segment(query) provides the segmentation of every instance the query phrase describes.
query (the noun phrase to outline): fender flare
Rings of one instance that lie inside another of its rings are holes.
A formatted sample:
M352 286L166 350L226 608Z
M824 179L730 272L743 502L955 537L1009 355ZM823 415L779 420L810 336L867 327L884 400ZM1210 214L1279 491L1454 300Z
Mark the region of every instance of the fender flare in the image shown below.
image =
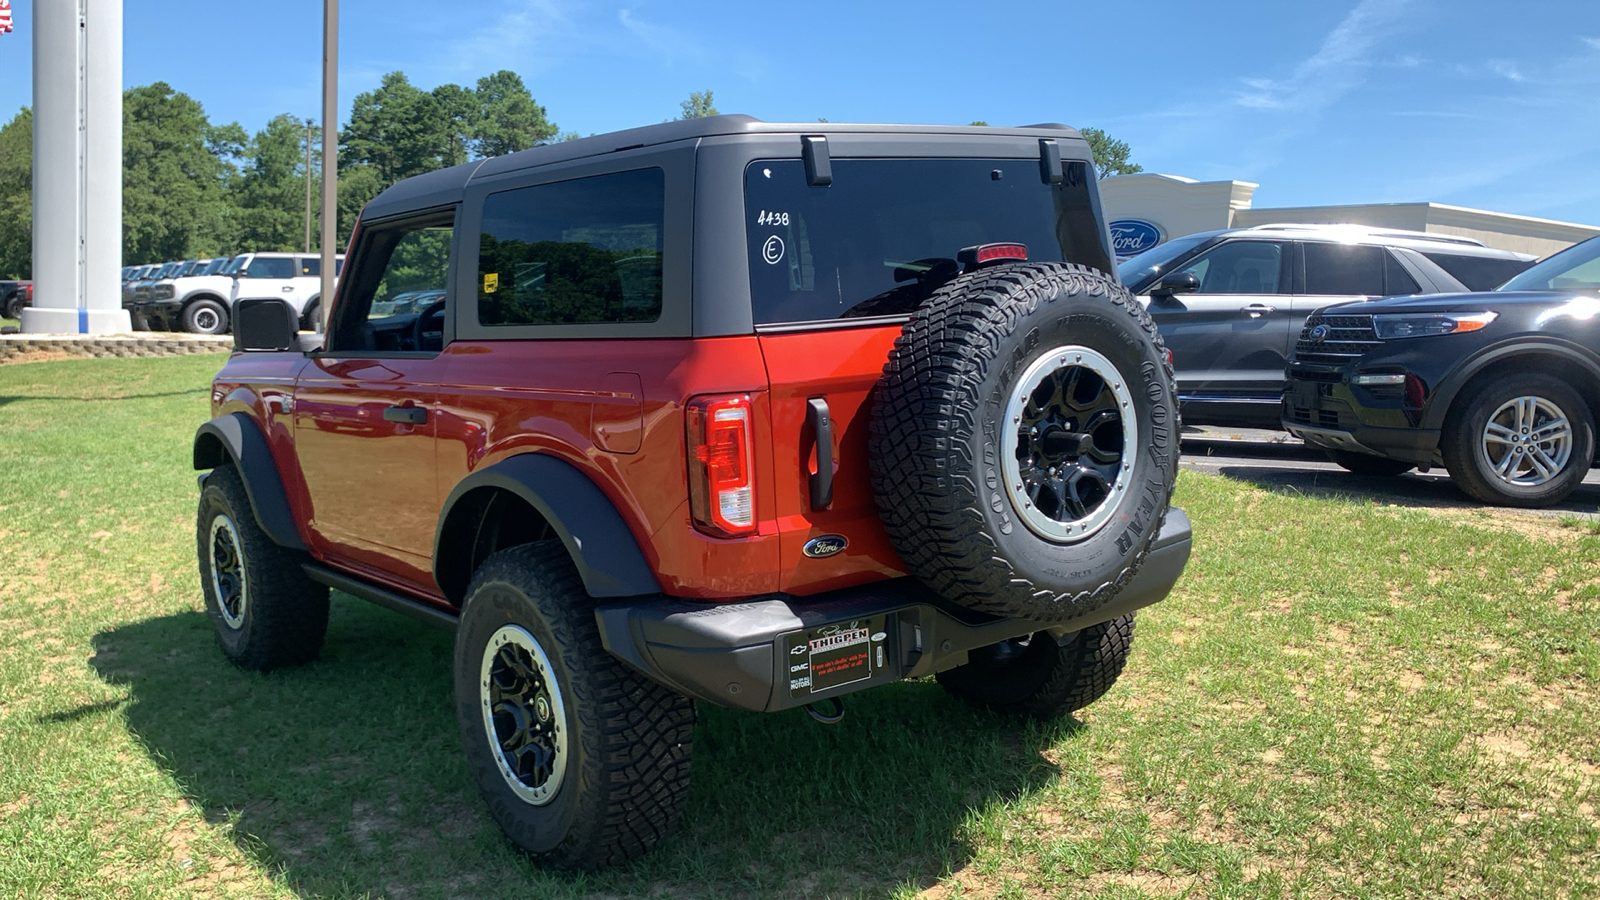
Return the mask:
M434 579L443 584L440 566L451 516L459 501L477 489L494 488L510 492L534 507L562 540L576 566L590 597L630 597L661 593L661 587L632 532L610 500L588 476L569 463L548 454L530 453L511 457L472 473L455 486L440 512L434 547Z
M193 448L193 467L197 470L211 469L230 461L235 465L244 483L256 521L266 535L280 546L301 551L308 549L301 538L269 445L256 422L243 412L236 412L209 420L197 430Z
M1445 378L1432 394L1422 424L1425 429L1442 430L1445 420L1461 391L1471 380L1491 365L1514 356L1536 354L1555 356L1580 368L1600 381L1600 366L1593 357L1562 341L1546 339L1533 341L1515 341L1486 349L1468 360Z

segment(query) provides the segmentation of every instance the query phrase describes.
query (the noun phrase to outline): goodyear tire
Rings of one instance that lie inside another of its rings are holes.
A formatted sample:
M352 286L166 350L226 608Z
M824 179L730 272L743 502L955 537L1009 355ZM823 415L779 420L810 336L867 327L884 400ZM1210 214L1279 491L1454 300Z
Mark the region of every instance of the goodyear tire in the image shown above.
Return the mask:
M309 662L318 655L325 637L329 612L329 589L306 576L300 564L308 559L303 553L281 547L272 541L257 524L243 481L232 464L219 466L205 479L197 514L197 548L200 578L207 612L214 624L217 640L226 657L242 667L262 671Z
M966 664L937 674L937 680L950 693L975 706L999 712L1047 719L1074 712L1093 703L1109 691L1123 671L1133 641L1135 621L1131 614L1098 624L1058 640L1046 631L972 651Z
M1104 605L1132 578L1160 529L1177 476L1179 420L1173 372L1153 322L1127 290L1096 270L1074 264L1010 264L962 276L939 290L913 315L898 338L874 397L870 459L874 491L887 531L910 571L949 601L982 612L1043 622L1064 621Z
M500 550L482 563L469 586L455 644L455 693L458 722L474 778L491 814L507 836L540 864L559 869L592 869L621 863L645 853L674 829L687 796L694 718L693 702L626 667L602 647L591 601L562 543L551 541Z

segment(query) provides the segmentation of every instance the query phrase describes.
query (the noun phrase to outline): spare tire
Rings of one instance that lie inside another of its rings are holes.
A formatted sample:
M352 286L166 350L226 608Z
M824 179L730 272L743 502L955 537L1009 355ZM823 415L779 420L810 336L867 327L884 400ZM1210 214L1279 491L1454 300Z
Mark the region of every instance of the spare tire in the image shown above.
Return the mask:
M1101 607L1132 578L1161 527L1176 480L1180 424L1172 366L1152 320L1129 291L1098 270L1066 263L1007 264L960 276L934 293L912 317L897 340L874 396L870 460L875 496L888 534L910 571L941 596L970 610L1043 622L1063 622Z

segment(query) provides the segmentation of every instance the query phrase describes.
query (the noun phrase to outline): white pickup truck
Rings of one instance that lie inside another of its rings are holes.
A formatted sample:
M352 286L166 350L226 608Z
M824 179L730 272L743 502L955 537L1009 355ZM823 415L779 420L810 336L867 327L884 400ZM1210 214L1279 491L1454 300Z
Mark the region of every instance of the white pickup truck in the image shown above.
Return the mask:
M313 254L276 252L244 253L235 257L221 272L232 279L228 308L241 297L280 297L289 303L299 316L302 330L315 330L320 316L321 270L321 256ZM342 267L344 255L336 256L336 277Z

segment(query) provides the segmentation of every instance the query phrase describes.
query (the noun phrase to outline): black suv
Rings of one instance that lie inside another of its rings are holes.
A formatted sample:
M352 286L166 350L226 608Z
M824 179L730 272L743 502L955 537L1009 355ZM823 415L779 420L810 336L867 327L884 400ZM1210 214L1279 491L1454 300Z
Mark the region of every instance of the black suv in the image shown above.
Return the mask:
M1316 309L1339 303L1396 295L1449 293L1492 289L1533 264L1533 256L1488 248L1471 238L1343 224L1275 224L1200 233L1169 241L1119 265L1120 280L1145 303L1174 356L1185 424L1277 428L1286 361L1307 316Z
M1308 320L1290 360L1283 404L1283 427L1309 444L1324 448L1335 462L1360 474L1391 475L1443 463L1459 488L1476 499L1498 505L1538 507L1559 503L1580 484L1595 460L1594 424L1600 416L1600 237L1552 255L1492 292L1401 298L1335 306L1319 311Z

